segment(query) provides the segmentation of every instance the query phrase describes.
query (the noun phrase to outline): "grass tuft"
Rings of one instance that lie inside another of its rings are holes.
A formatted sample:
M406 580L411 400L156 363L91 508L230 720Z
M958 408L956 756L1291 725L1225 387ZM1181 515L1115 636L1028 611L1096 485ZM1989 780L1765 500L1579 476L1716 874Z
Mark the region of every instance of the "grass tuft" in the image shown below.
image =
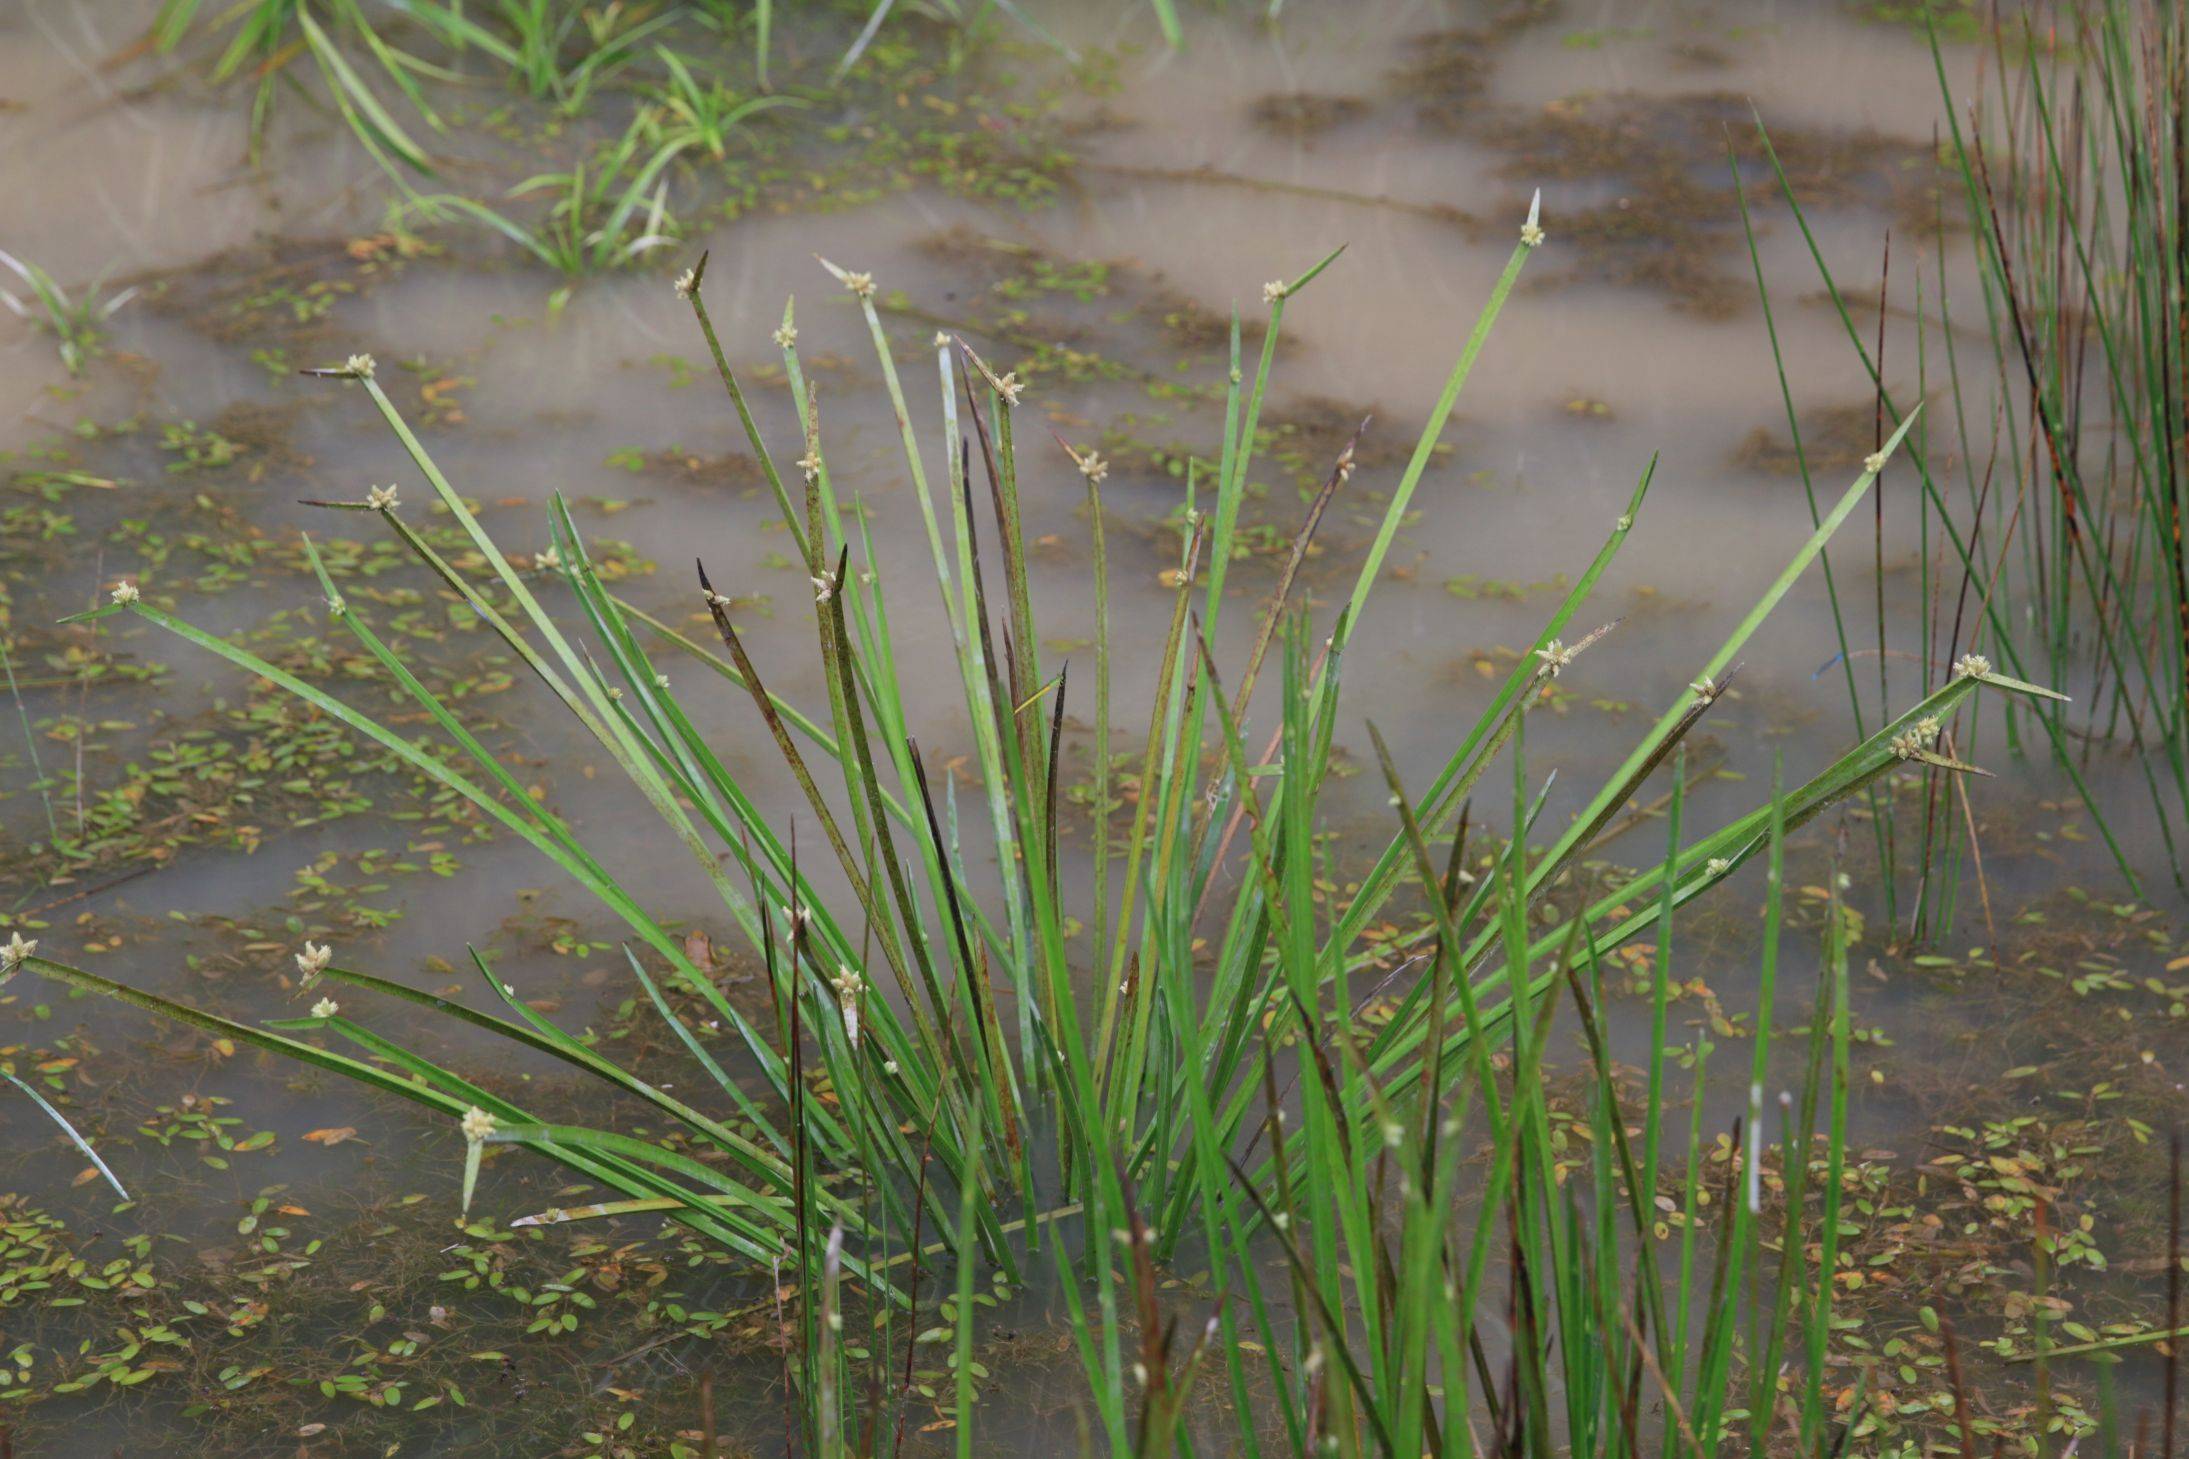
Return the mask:
M1549 794L1527 760L1529 713L1610 629L1576 631L1596 584L1639 522L1652 472L1478 719L1455 727L1443 766L1412 792L1372 731L1397 823L1349 902L1327 900L1324 797L1349 715L1343 672L1439 436L1542 234L1532 212L1397 480L1351 595L1321 622L1292 571L1355 470L1349 445L1310 506L1245 661L1223 664L1212 638L1283 315L1334 257L1271 287L1259 365L1232 373L1212 503L1181 544L1163 642L1110 641L1097 470L1079 453L1097 552L1096 757L1106 767L1113 729L1108 667L1121 650L1157 667L1131 813L1112 819L1099 782L1097 828L1125 829L1121 873L1097 856L1093 896L1065 854L1068 666L1045 669L1021 514L1020 385L947 336L936 343L941 457L920 437L867 274L826 264L858 302L897 415L963 705L967 797L991 846L970 846L955 778L939 787L901 690L918 661L861 515L839 496L789 320L778 337L801 434L787 470L762 436L708 320L704 258L680 285L804 557L824 702L799 707L770 689L703 565L691 586L721 649L664 631L609 590L564 501L551 504L549 574L519 572L440 471L362 357L319 374L378 412L476 555L444 557L387 500L376 514L592 737L663 830L652 860L619 870L523 787L309 555L330 612L409 705L383 714L337 697L131 593L83 616L133 615L305 701L520 837L623 924L632 975L697 1067L672 1093L562 1029L486 968L476 1006L412 989L311 951L312 975L344 984L349 1005L253 1029L60 962L26 954L31 970L376 1087L460 1124L467 1203L485 1146L513 1143L563 1165L604 1197L526 1218L569 1222L656 1211L781 1278L788 1415L801 1453L891 1453L934 1393L970 1453L986 1374L976 1354L984 1274L1016 1286L1049 1248L1102 1449L1144 1456L1186 1451L1214 1413L1248 1453L1642 1452L1647 1392L1672 1447L1762 1446L1790 1424L1809 1454L1836 1450L1849 1417L1819 1409L1832 1288L1770 1262L1807 1241L1801 1202L1770 1232L1756 1197L1765 1162L1845 1143L1848 1016L1844 931L1830 933L1810 1064L1830 1072L1773 1145L1762 1114L1787 836L1897 773L1968 774L1937 737L1979 695L2051 703L2051 692L1983 668L1944 677L1821 768L1717 828L1689 836L1678 759L1753 634L1865 500L1915 423L1906 418L1787 555L1785 568L1570 819L1536 839ZM1713 1172L1699 1113L1681 1150L1662 1145L1665 968L1678 909L1755 861L1764 863L1763 995L1746 1108ZM660 1133L548 1121L374 1029L373 1008L391 999L565 1064ZM748 1018L648 901L663 855L689 859L764 966L769 1014ZM1637 1153L1602 1026L1604 960L1644 936L1659 946L1647 1136ZM804 802L802 842L725 760L714 715L683 699L670 656L739 685ZM1608 824L1670 764L1674 833L1659 864L1604 885L1582 866ZM1585 1036L1594 1167L1570 1184L1559 1173L1567 1110L1547 1090L1555 1022L1569 1004ZM1804 1380L1787 1399L1737 1381L1783 1349ZM1499 837L1471 809L1499 771L1510 777L1510 819ZM1675 1240L1659 1231L1657 1183L1680 1182L1688 1217ZM1722 1173L1707 1289L1695 1212ZM728 1032L704 1037L663 993L676 984ZM1178 1296L1165 1274L1190 1246L1208 1277ZM949 1370L944 1383L914 1381L923 1350ZM1386 917L1412 927L1395 943L1362 936Z

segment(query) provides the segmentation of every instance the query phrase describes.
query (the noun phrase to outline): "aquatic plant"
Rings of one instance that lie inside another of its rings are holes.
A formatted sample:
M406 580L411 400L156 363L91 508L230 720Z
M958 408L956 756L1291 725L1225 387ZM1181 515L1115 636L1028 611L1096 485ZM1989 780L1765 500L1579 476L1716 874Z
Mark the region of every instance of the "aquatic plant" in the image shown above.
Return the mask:
M0 1077L29 1100L59 1128L124 1201L130 1199L126 1190L107 1164L73 1124L36 1089L17 1075L12 1068L0 1068ZM4 984L37 952L38 940L25 938L16 930L0 948L0 984Z
M1483 1421L1509 1452L1639 1452L1646 1380L1667 1446L1708 1452L1740 1428L1759 1447L1783 1420L1812 1454L1837 1447L1821 1371L1833 1291L1803 1267L1811 1134L1824 1137L1820 1270L1833 1268L1850 1035L1844 918L1830 918L1803 1100L1768 1148L1763 1118L1788 834L1905 768L1965 773L1941 733L1980 691L2054 699L1973 656L1822 768L1710 832L1686 833L1680 747L1717 704L1747 642L1868 494L1913 422L1880 445L1716 651L1679 681L1613 773L1555 830L1525 754L1529 711L1617 637L1575 621L1638 521L1654 469L1426 787L1409 788L1370 726L1398 825L1358 883L1333 896L1321 834L1342 715L1342 670L1447 422L1544 228L1532 210L1395 483L1348 596L1319 628L1294 591L1323 516L1356 475L1349 444L1313 496L1243 662L1221 665L1213 646L1285 310L1338 256L1263 288L1268 324L1250 363L1232 326L1221 449L1204 497L1197 465L1164 639L1124 645L1111 635L1102 458L1070 444L1049 460L1084 490L1096 589L1086 877L1065 858L1077 814L1062 791L1073 674L1044 666L1020 501L1034 458L1016 440L1026 385L945 332L932 344L941 433L923 445L868 273L827 264L865 321L896 420L964 710L966 808L953 771L938 786L902 689L916 671L863 513L838 492L788 307L774 336L801 430L796 460L767 444L705 307L705 258L678 280L811 587L810 626L827 702L808 710L771 691L703 562L692 587L719 649L614 592L559 498L529 571L512 562L409 428L365 355L309 372L364 394L476 556L468 564L431 546L394 490L343 505L376 515L605 751L754 950L770 1012L749 1018L635 882L533 794L375 629L309 545L329 620L351 635L410 706L375 714L119 586L85 621L129 613L298 698L533 847L626 927L629 974L703 1076L691 1097L641 1078L540 1012L474 953L490 1012L350 966L325 944L295 955L310 1012L254 1028L44 956L24 967L411 1100L461 1130L467 1206L488 1150L514 1143L565 1165L605 1197L527 1216L535 1224L661 1214L782 1277L795 1298L782 1362L808 1452L876 1453L935 1395L970 1450L979 1377L974 1320L992 1285L1053 1265L1104 1448L1156 1455L1188 1442L1209 1388L1248 1452L1462 1453ZM1761 1003L1745 1114L1714 1156L1696 1109L1685 1142L1662 1143L1673 916L1753 861L1765 865ZM368 1009L390 998L564 1064L667 1128L650 1136L542 1120L499 1085L442 1065L373 1028ZM1599 1027L1604 960L1653 936L1652 1043L1637 1151ZM686 676L740 690L806 806L795 829L764 816ZM1545 1086L1551 1015L1570 1001L1591 1054L1589 1170L1570 1184L1558 1174L1566 1117ZM1671 769L1667 854L1643 872L1606 871L1589 854L1642 785ZM1159 666L1123 796L1110 672L1120 651ZM1159 1275L1190 1251L1206 1267L1185 1332ZM1492 1261L1511 1284L1509 1374L1492 1371ZM1512 775L1504 834L1485 831L1472 804L1494 766ZM543 580L566 589L588 643L541 599ZM1766 1230L1763 1170L1776 1158L1783 1219ZM1707 1292L1698 1229L1706 1205L1718 1224ZM1807 1385L1774 1391L1796 1344ZM940 1378L919 1356L948 1345Z
M691 138L658 143L650 136L651 115L643 112L619 138L566 171L537 174L508 189L510 200L542 194L548 201L545 214L527 222L461 193L437 193L412 197L398 210L405 220L438 222L465 217L513 241L535 260L572 281L587 275L625 267L677 239L677 225L668 208L668 183L662 175ZM560 311L572 292L568 281L550 294L550 310Z
M589 4L579 0L495 0L475 11L457 0L392 0L393 17L424 34L388 39L389 16L377 25L359 0L308 0L244 0L212 16L209 28L231 32L211 67L215 82L229 82L249 70L257 84L251 112L254 155L262 142L275 91L295 60L308 54L317 65L330 99L367 152L402 183L398 163L418 173L435 173L433 158L377 93L360 62L368 60L433 133L447 130L419 82L457 77L449 65L419 54L418 39L435 41L451 62L475 51L499 66L517 90L569 117L582 114L614 77L639 59L648 40L656 56L673 58L673 72L687 72L704 63L654 40L680 26L703 33L751 27L753 84L767 93L777 18L775 0L675 0L661 5ZM986 0L970 7L957 0L926 0L906 10L969 30L995 9L1032 36L1069 57L1072 51L1013 0ZM199 27L202 0L162 0L144 43L157 53L173 52ZM824 80L831 89L850 74L896 11L896 0L877 0ZM1185 39L1172 0L1146 0L1171 48ZM806 9L826 19L828 7L809 4Z
M475 48L502 66L511 84L534 99L551 102L564 115L580 114L605 82L640 54L641 44L679 22L680 7L579 6L556 0L495 0L487 20L476 19L461 5L439 0L404 0L402 8L459 55Z
M16 275L31 292L27 299L0 287L0 303L19 317L42 327L54 337L62 361L71 377L79 374L104 343L104 323L140 292L134 286L110 295L104 293L103 278L86 287L81 298L73 296L39 265L0 250L0 265Z
M2090 811L2124 881L2141 895L2144 875L2111 827L2128 810L2092 786L2090 771L2108 757L2142 785L2174 885L2183 887L2182 841L2189 832L2189 556L2181 531L2189 442L2181 427L2189 358L2189 300L2181 245L2185 203L2183 76L2189 64L2189 13L2133 0L2079 0L2042 32L2027 18L1976 19L1973 8L1920 6L1945 107L1946 209L1955 211L1973 239L1984 314L1974 351L1953 311L1943 250L1931 288L1917 270L1918 394L1942 378L1949 418L1919 429L1907 461L1922 502L1925 683L1957 655L1977 646L2011 672L2085 687L2075 711L2052 701L2008 707L2002 728L2010 750L2044 749ZM1767 138L1765 158L1788 197L1839 321L1876 390L1880 431L1912 417L1917 399L1887 378L1880 352L1824 258ZM1949 81L1945 46L1983 33L1995 81L1964 107ZM1938 796L1926 796L1917 818L1926 866L1942 819ZM1931 582L1932 531L1956 581Z
M297 57L309 55L318 68L329 95L352 132L375 160L394 174L397 161L420 172L432 172L429 155L374 90L345 47L357 46L408 101L421 121L436 132L443 126L417 83L434 68L413 54L390 45L357 0L323 0L319 15L307 0L247 0L220 13L213 24L232 31L211 68L215 82L233 81L248 69L256 83L252 106L252 150L257 155L276 89ZM147 35L154 50L174 51L193 30L203 0L163 0Z
M650 142L671 157L689 148L702 149L717 162L726 159L732 138L750 117L776 107L806 105L800 97L742 94L717 77L703 84L690 64L668 47L655 48L665 74L664 82L650 90L655 104L645 115Z

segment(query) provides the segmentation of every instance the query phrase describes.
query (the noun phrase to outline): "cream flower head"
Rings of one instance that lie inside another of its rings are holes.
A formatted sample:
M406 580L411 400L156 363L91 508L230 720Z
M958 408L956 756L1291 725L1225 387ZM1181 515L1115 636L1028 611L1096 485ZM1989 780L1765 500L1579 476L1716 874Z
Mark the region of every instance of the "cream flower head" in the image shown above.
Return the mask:
M1912 759L1931 749L1940 736L1942 728L1939 720L1934 716L1924 716L1908 729L1895 737L1891 743L1891 750L1902 760Z

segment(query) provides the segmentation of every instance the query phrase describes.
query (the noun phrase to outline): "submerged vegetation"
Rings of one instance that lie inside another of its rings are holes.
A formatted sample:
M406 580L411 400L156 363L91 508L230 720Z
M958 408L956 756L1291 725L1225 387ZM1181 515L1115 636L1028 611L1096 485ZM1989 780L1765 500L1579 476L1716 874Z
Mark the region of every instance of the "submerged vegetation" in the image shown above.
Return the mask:
M17 316L40 326L52 335L64 366L71 376L79 375L103 344L103 324L136 295L134 287L109 294L98 281L82 291L82 298L74 297L40 265L0 251L0 264L30 291L27 298L0 287L0 303Z
M693 64L663 40L694 35L749 41L746 67L753 90L765 98L783 78L771 73L778 43L774 0L664 0L591 6L567 0L495 0L472 11L459 0L408 0L382 9L351 0L323 0L319 10L305 0L250 0L201 16L202 0L163 0L146 37L149 47L172 52L194 35L211 35L217 47L210 74L216 83L253 79L253 138L261 137L277 92L295 62L309 56L332 103L366 151L401 180L401 170L430 175L437 171L430 139L450 133L449 123L427 97L427 84L457 77L466 61L482 60L498 69L513 91L575 119L637 63L654 62L659 68L638 87L667 114L687 126L715 122L716 157L721 158L719 126L733 126L751 98L725 97L721 79L695 77ZM847 4L801 4L806 39L830 21L846 22L840 57L823 73L786 78L791 85L824 90L840 82L867 56L898 6L896 0L876 0L862 12ZM1071 51L1011 0L918 0L903 7L916 21L955 31L954 54L977 28L1002 22L1070 59ZM1172 0L1145 0L1171 47L1182 39Z
M794 65L770 64L781 41L769 1L583 5L570 0L502 0L485 7L417 0L390 7L263 0L201 14L199 0L166 0L144 43L160 53L217 40L208 73L216 84L253 80L252 155L261 162L276 97L308 56L322 82L306 99L325 99L393 187L386 225L397 232L458 222L504 238L564 279L551 298L559 310L579 278L634 266L706 219L733 218L757 206L847 206L920 177L968 195L1032 199L1053 194L1058 158L1038 100L1019 96L1008 71L987 91L976 57L998 30L1072 67L1077 59L1015 5L932 0L899 9L889 0L855 14L802 4ZM516 159L520 178L492 201L450 180ZM818 65L809 48L833 35L843 48L834 65ZM507 81L507 96L481 98L479 67ZM1169 0L1149 0L1175 44Z

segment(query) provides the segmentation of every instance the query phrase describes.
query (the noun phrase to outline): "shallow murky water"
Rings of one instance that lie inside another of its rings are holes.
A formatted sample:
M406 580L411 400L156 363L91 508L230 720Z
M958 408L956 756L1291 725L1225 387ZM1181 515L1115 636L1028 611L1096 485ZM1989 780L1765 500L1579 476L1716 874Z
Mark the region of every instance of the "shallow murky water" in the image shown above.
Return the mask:
M1942 379L1911 318L1978 308L1960 241L1926 227L1936 80L1919 37L1831 5L1571 4L1537 24L1505 26L1487 8L1414 2L1288 7L1281 28L1201 13L1187 54L1164 54L1144 7L1047 6L1064 40L1115 59L1075 82L1052 56L1013 42L1000 65L1051 80L1073 164L1038 208L909 179L859 203L797 187L732 221L700 222L650 268L586 280L556 314L552 278L474 232L439 230L414 258L381 225L388 188L338 121L284 96L255 169L242 94L128 53L154 6L122 0L25 0L0 15L0 245L76 286L103 274L147 289L112 320L109 354L71 382L46 336L0 319L6 623L49 796L9 730L0 839L8 917L38 922L51 952L241 1017L287 1016L287 954L303 934L341 939L345 961L432 988L456 983L472 942L540 1008L644 1046L609 930L522 845L484 841L360 767L336 804L286 783L342 764L267 762L283 733L242 678L141 628L53 629L125 574L194 623L280 651L323 669L317 594L295 539L371 535L300 500L424 486L360 397L292 370L370 349L445 471L512 548L547 545L545 502L562 492L592 536L627 543L632 600L681 622L695 555L725 591L754 599L750 642L777 690L809 704L822 693L788 606L805 590L669 277L709 248L708 298L740 370L763 382L785 296L794 294L838 482L868 505L907 644L933 619L924 540L863 327L812 255L877 275L917 415L935 405L926 339L941 322L1028 376L1041 423L1106 450L1119 642L1161 644L1184 486L1162 463L1213 445L1225 319L1342 243L1346 254L1287 308L1269 413L1287 449L1264 460L1249 517L1280 544L1352 426L1374 416L1307 581L1327 619L1538 185L1549 237L1481 360L1372 606L1349 677L1411 779L1425 779L1656 460L1642 523L1587 611L1623 620L1531 721L1531 761L1561 775L1551 817L1570 812L1777 574L1811 525L1799 480L1772 459L1787 426L1724 154L1740 153L1794 393L1834 494L1869 447L1869 388L1754 148L1750 106L1772 127L1850 297L1874 300L1891 229L1887 374L1907 396ZM275 1312L224 1340L224 1364L302 1371L359 1326L493 1350L469 1396L537 1417L520 1438L444 1406L402 1420L344 1394L191 1417L171 1376L123 1403L98 1390L22 1409L16 1452L552 1452L650 1388L685 1405L703 1345L644 1347L624 1382L597 1372L661 1314L626 1302L546 1357L451 1298L430 1237L455 1211L454 1139L396 1109L120 1010L17 984L0 995L0 1054L49 1065L141 1201L118 1216L28 1108L0 1101L11 1211L52 1210L105 1259L143 1232L188 1289ZM2114 915L2107 935L2069 933L2068 886L2117 897L2108 864L2058 775L2009 755L1988 721L1972 752L2001 776L1971 789L1997 942L1967 887L1947 954L1990 943L1995 957L1942 971L1873 964L1857 1012L1875 1029L1861 1128L1912 1158L1965 1085L2058 1051L2007 977L2021 926L2066 938L2045 960L2164 977L2165 925ZM1790 776L1825 763L1851 732L1830 602L1812 572L1757 637L1704 753L1718 770L1689 813L1704 823L1750 804L1782 754ZM520 771L666 907L703 918L706 889L540 699L447 625L414 624L414 646L449 665ZM1892 694L1914 696L1925 557L1908 481L1887 477L1878 541L1865 507L1833 557L1852 635L1874 651L1873 559L1884 563ZM1043 623L1056 655L1084 636L1092 597L1080 479L1061 453L1029 449L1026 493ZM1734 1017L1753 1003L1748 890L1723 892L1684 954ZM43 853L48 818L95 823L117 795L170 817L71 867ZM789 814L795 801L745 703L717 695L727 759ZM2160 869L2128 762L2097 755L2084 769L2140 865ZM949 673L906 676L925 742L953 754L962 708ZM484 1210L510 1216L551 1202L551 1171L503 1159L481 1188ZM2090 1078L2165 1080L2171 1034L2117 1049L2089 1033ZM675 1271L684 1307L737 1310L767 1289L764 1274ZM1244 654L1274 560L1242 563L1218 652ZM1072 1434L1070 1375L991 1435ZM415 1310L362 1313L376 1242L426 1256L386 1280ZM1383 823L1372 773L1337 786L1332 805L1364 834ZM465 136L481 190L539 169ZM1154 653L1119 658L1121 725L1146 701ZM1035 1299L1023 1314L1029 1374L1055 1362ZM770 1375L749 1365L720 1380L766 1415ZM770 441L797 437L781 388L760 389ZM226 1152L195 1123L215 1098L239 1121ZM1608 854L1646 861L1663 832L1644 819ZM10 1343L47 1330L22 1302L0 1310ZM435 1050L449 1035L389 1013L388 1032ZM328 1242L276 1277L238 1274ZM1798 1021L1811 984L1792 977L1783 1010ZM255 541L227 562L207 543Z

